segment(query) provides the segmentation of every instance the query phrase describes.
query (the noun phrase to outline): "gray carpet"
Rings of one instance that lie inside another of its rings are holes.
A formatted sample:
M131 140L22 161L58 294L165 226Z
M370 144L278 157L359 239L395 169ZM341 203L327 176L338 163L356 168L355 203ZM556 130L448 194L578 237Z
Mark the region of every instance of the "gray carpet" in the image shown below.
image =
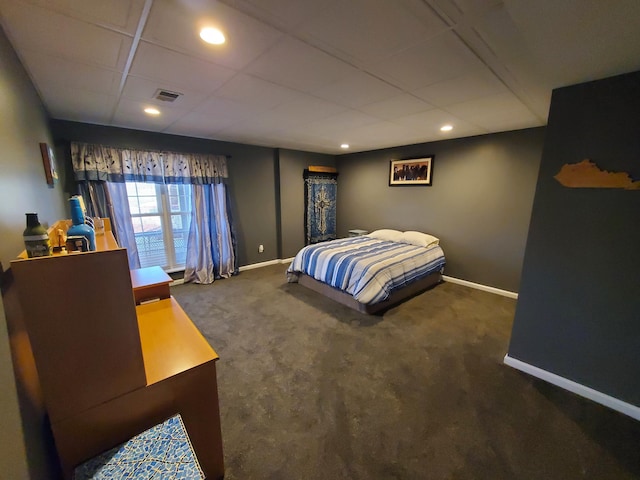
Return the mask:
M516 301L446 282L378 316L367 316L348 309L298 285L286 283L284 265L247 271L209 286L191 285L172 287L173 294L219 354L218 379L227 480L274 479L640 479L640 423L505 366L502 361L507 349Z

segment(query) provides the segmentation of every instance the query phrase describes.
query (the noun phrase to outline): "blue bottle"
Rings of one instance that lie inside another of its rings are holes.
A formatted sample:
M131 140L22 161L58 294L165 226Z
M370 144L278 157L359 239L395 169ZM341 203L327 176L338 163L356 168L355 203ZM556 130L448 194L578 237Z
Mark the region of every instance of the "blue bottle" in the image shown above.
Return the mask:
M88 242L90 251L96 251L95 234L95 230L85 223L84 213L77 197L73 197L69 199L70 205L71 217L73 225L67 230L67 237L74 236L84 236Z

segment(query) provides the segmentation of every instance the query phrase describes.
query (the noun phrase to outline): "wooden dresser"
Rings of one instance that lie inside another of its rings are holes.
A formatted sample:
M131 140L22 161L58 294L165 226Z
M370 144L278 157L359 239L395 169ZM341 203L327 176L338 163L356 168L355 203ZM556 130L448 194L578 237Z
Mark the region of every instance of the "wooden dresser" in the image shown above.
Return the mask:
M125 249L118 248L107 221L104 233L96 237L97 251L28 259L22 258L11 262L11 270L38 379L64 476L69 479L76 465L179 413L183 420L202 468L208 479L223 478L224 470L216 374L216 363L218 356L169 292L169 277L160 270L146 269L130 272Z

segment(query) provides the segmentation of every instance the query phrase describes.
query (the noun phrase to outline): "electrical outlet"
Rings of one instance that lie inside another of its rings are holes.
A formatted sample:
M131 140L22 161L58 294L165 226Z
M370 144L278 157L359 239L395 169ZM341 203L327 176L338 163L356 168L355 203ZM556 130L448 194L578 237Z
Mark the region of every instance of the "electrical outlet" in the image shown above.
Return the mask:
M258 247L258 251L259 253L263 253L264 251L264 247L261 243Z

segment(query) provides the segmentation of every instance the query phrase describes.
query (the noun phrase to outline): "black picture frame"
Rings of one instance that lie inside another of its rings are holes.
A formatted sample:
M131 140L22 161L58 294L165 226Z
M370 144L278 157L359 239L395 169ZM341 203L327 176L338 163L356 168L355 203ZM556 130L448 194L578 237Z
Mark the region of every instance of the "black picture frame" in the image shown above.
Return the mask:
M390 164L389 179L389 186L432 186L434 154L420 158L395 160L391 160Z

